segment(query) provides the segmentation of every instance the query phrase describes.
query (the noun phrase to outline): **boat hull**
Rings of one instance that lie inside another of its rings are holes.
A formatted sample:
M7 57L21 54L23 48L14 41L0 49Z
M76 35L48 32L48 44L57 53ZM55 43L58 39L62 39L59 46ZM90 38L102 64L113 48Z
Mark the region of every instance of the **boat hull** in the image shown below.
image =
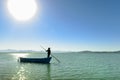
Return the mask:
M50 63L50 61L52 57L46 58L24 58L20 57L19 60L20 62L24 62L35 63Z

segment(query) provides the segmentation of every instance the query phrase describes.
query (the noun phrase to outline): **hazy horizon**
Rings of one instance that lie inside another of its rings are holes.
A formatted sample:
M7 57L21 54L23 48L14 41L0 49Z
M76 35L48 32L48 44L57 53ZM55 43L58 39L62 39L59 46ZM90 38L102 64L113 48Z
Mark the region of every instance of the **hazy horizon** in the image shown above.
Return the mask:
M27 49L0 49L0 52L13 52L11 51L16 52L45 52L45 50L39 49L41 50L37 50ZM115 50L111 50L107 51L108 50L104 51L97 51L93 50L95 51L91 50L76 50L78 51L74 50L52 50L52 52L115 52L120 52L120 50L116 50L116 51Z

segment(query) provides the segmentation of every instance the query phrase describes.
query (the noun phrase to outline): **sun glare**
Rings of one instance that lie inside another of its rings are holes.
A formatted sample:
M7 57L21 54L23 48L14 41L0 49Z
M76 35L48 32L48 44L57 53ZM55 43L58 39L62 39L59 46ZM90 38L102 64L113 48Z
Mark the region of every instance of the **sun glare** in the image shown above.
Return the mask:
M21 21L27 21L34 17L37 12L37 4L35 0L7 0L7 7L9 12L16 20Z
M13 53L15 54L10 54L12 55L16 58L23 57L25 57L29 54L25 53Z

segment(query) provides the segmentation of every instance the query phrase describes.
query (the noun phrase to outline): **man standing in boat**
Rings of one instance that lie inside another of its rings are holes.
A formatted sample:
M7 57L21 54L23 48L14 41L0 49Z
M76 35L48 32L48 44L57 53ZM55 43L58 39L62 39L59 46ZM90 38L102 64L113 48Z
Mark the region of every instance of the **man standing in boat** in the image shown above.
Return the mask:
M51 52L50 48L49 47L46 51L48 55L47 56L49 59Z

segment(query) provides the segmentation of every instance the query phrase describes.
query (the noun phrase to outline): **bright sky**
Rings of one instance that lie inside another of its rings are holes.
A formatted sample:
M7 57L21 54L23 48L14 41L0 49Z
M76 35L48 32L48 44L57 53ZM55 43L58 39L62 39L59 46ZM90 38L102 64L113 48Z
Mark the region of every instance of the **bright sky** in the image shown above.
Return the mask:
M120 50L120 1L118 0L36 0L38 5L38 11L35 17L30 21L24 22L20 22L13 19L8 12L5 3L6 5L6 0L0 0L0 49L24 49L41 50L40 45L44 46L46 48L50 46L53 49L51 50L74 51L90 50L95 51L107 51L111 50L112 51L116 50Z

